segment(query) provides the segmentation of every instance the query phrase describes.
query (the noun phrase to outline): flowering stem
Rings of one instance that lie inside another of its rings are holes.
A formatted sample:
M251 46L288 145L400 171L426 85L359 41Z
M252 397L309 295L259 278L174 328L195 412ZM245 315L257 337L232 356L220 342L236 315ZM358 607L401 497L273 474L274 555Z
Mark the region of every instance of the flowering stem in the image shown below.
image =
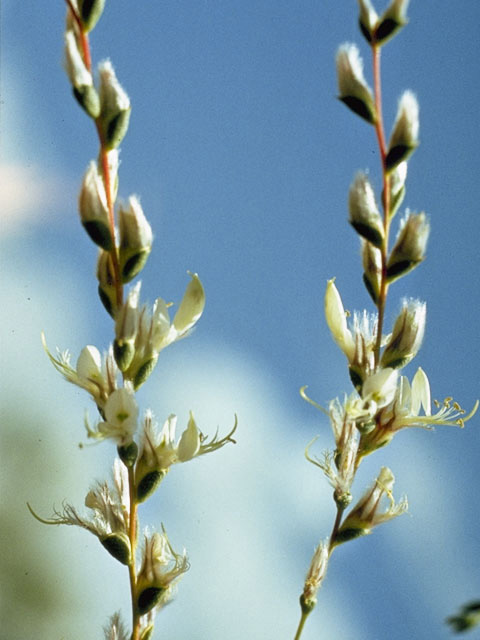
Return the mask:
M95 121L98 136L100 145L100 155L102 166L102 174L106 194L109 222L110 235L113 241L113 247L110 253L112 261L115 290L116 292L116 305L118 309L121 306L123 301L123 288L120 275L120 269L115 241L115 229L114 206L110 173L110 168L108 162L108 150L106 149L101 128L100 115ZM88 35L85 31L81 20L71 1L72 0L65 0L77 25L80 36L83 57L85 65L88 71L92 74L92 63Z
M390 222L390 181L386 166L386 161L387 151L385 139L382 110L381 78L380 65L380 47L373 43L372 48L375 103L376 113L375 131L377 137L382 166L383 196L383 203L384 217L383 221L384 231L384 240L381 249L381 276L380 289L377 303L378 315L378 320L376 342L374 351L375 363L377 365L379 361L388 285L387 280L387 262L388 242Z
M139 626L140 618L136 604L136 555L137 539L136 535L137 531L137 506L133 467L128 467L130 505L129 524L129 529L128 533L130 542L131 554L129 565L128 564L132 607L132 633L131 640L138 640L140 628Z

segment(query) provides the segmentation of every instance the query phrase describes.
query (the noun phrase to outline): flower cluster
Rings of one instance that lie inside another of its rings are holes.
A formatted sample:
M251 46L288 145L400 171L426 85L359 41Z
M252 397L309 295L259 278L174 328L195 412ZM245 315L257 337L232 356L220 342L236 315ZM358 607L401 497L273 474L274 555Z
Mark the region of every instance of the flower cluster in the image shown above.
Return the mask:
M88 437L98 441L107 439L116 442L118 457L114 463L113 484L98 482L85 498L86 516L66 502L48 521L31 512L35 517L46 524L61 524L78 526L94 534L113 557L128 567L132 600L132 630L128 635L118 613L112 616L105 632L109 640L146 640L152 636L155 613L171 598L174 584L189 567L186 552L175 553L164 529L159 534L146 528L143 549L138 548L138 505L152 495L172 466L216 450L233 441L237 422L226 436L207 438L198 427L192 413L178 441L175 437L177 417L171 414L159 432L149 409L140 420L136 393L153 372L161 351L190 333L202 315L205 304L205 292L199 276L192 272L182 299L171 320L170 311L171 303L158 296L152 306L141 301L141 282L131 283L145 267L153 245L153 232L137 195L129 195L125 202L117 201L119 186L119 147L128 130L131 110L130 99L118 79L111 61L106 59L98 65L98 83L94 80L88 36L102 15L106 0L66 0L65 67L75 98L95 126L99 143L98 157L88 163L79 191L78 208L81 225L97 248L96 275L100 300L113 321L113 338L103 355L96 346L88 345L82 349L74 366L69 351L51 353L42 334L44 348L53 365L67 381L86 391L96 407L97 416L93 423L86 415L85 424ZM131 282L128 292L123 288Z
M396 238L390 247L390 231L405 196L408 160L418 146L419 126L419 106L413 91L404 91L399 100L396 117L387 143L381 109L380 50L407 22L408 0L392 0L380 17L370 0L359 0L359 18L360 30L371 48L373 61L373 91L367 82L359 47L349 42L340 47L336 57L339 99L352 111L374 127L380 153L383 190L378 198L366 171L356 173L348 195L349 222L360 238L364 285L375 306L375 311L347 313L334 279L328 280L324 300L325 318L333 339L346 358L353 391L345 397L332 399L327 410L306 396L305 387L301 389L301 396L328 416L333 432L335 448L318 457L310 453L315 439L306 448L306 458L322 470L332 487L337 513L331 535L315 551L300 600L302 615L296 638L300 637L305 619L315 605L316 593L324 578L331 553L338 545L370 533L374 527L407 511L407 498L402 498L397 504L393 497L394 475L389 468L383 466L373 484L351 508L354 478L362 459L390 442L398 431L407 427L433 428L436 424L463 427L478 409L478 400L468 414L451 397L432 405L429 379L420 367L410 380L401 370L416 357L421 347L426 328L426 303L411 297L403 300L390 333L384 332L387 294L392 285L422 263L425 258L430 226L426 214L406 210L399 222Z

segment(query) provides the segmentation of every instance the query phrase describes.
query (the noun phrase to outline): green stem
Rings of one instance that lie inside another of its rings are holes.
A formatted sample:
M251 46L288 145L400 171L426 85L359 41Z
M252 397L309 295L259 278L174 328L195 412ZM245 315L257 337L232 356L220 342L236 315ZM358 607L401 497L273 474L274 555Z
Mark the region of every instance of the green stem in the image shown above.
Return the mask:
M298 627L296 633L294 640L300 640L301 635L307 618L309 614L312 611L302 610L302 612Z

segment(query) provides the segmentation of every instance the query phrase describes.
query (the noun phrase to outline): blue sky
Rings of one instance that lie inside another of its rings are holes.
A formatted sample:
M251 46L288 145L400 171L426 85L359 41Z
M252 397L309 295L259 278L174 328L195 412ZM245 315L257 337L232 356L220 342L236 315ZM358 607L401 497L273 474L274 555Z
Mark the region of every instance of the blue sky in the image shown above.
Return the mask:
M334 55L342 41L358 42L371 83L369 53L358 31L356 2L188 0L134 3L118 0L106 4L105 13L91 37L93 60L110 57L132 102L131 126L121 148L120 196L138 193L155 233L154 249L142 277L145 297L179 300L187 281L186 269L198 271L207 291L207 308L193 336L164 352L155 376L139 396L144 407L151 406L160 421L173 411L184 421L192 407L206 433L231 426L234 411L239 415L238 445L175 469L155 503L145 509L145 522L163 522L177 546L187 546L192 564L173 605L164 612L156 638L291 638L298 620L297 599L313 547L330 531L333 513L329 487L320 472L303 460L304 445L319 433L318 449L331 447L330 429L321 415L299 398L298 387L308 383L311 395L323 404L350 389L343 357L331 340L322 314L325 280L334 276L348 309L361 309L371 304L362 286L357 236L347 224L346 192L357 169L367 169L378 188L379 162L373 130L337 101ZM109 320L97 301L93 273L96 252L77 221L76 200L82 174L98 148L92 125L74 102L62 66L63 2L21 3L5 0L2 19L2 165L4 197L2 231L2 345L8 364L2 375L3 406L21 413L22 433L38 438L38 415L47 429L22 489L22 505L33 491L46 511L65 498L81 501L91 478L101 477L114 452L107 444L79 452L73 447L83 436L82 417L89 400L57 379L42 353L38 334L44 329L50 343L77 353L87 342L105 349L111 337ZM435 398L452 395L467 409L479 395L478 268L479 226L479 4L466 0L456 12L447 0L428 3L411 0L409 26L383 49L384 115L389 129L401 91L412 88L420 101L420 146L410 161L405 208L427 211L432 228L426 262L391 289L387 317L391 324L404 295L427 300L427 334L416 363L427 371ZM356 484L360 493L385 463L393 467L399 492L409 494L410 514L335 552L317 609L310 618L303 639L339 637L345 640L448 638L442 619L465 600L480 596L478 461L480 434L477 417L462 432L449 428L398 434L392 445L366 461ZM25 526L58 550L58 568L74 562L79 584L91 584L94 561L112 573L112 591L122 574L85 533L64 529L41 531L25 517ZM106 585L108 605L90 590L92 637L121 601L122 588L112 594ZM50 451L52 475L43 469L41 488L32 476ZM87 554L76 560L71 536L95 558L89 570ZM74 633L66 621L65 638L82 638L84 628ZM45 638L56 630L45 622Z

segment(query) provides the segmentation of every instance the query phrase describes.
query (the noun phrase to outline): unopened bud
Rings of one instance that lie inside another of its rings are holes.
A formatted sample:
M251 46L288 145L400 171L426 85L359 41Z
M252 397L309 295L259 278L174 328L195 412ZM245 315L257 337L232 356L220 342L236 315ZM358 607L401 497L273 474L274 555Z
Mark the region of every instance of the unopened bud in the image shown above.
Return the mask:
M77 39L72 29L68 29L65 35L65 68L73 89L74 96L82 107L90 117L97 118L100 112L100 102L98 94L93 85L92 74L87 68L79 48Z
M400 163L408 158L418 145L419 121L419 107L418 102L414 94L410 91L405 91L400 98L397 114L389 144L388 150L385 162L387 170L390 171Z
M81 19L84 29L87 33L92 30L101 16L105 4L105 0L77 0L78 4L79 15Z
M360 11L359 16L359 23L361 32L370 44L373 39L373 35L378 20L378 16L374 8L369 0L359 0L359 7Z
M404 366L414 358L420 348L424 335L426 319L426 304L422 303L417 300L411 300L403 302L403 307L395 322L393 330L388 343L382 355L381 362L381 367L388 367L399 368Z
M108 59L99 64L100 86L100 102L101 106L100 121L103 142L106 149L112 149L118 147L127 131L129 122L131 108L128 96L121 86L117 79L112 64Z
M365 286L375 304L379 303L378 302L381 284L382 264L381 251L365 240L362 246L362 260L364 272L363 279Z
M389 176L390 201L389 204L389 217L391 220L398 210L402 203L406 192L405 184L407 175L407 162L403 161L394 168Z
M89 166L85 174L79 196L79 211L82 224L90 237L97 245L107 251L111 251L113 244L109 223L109 217L105 189L103 181L98 172L96 163L92 161Z
M418 214L412 213L408 213L406 218L402 219L400 230L388 261L387 266L387 277L390 282L402 276L422 262L425 256L427 242L430 228L425 213L422 212Z
M151 228L144 214L141 206L138 200L135 196L130 196L128 203L128 207L121 206L118 213L119 219L120 241L119 259L120 263L120 268L123 282L129 282L142 270L151 251L153 237Z
M376 123L377 117L372 92L365 80L363 73L363 63L356 45L349 43L344 43L339 49L337 53L336 59L339 94L339 99L347 105L352 111L372 124Z
M116 309L116 298L115 281L113 265L111 254L106 251L100 251L97 264L97 278L99 283L98 290L99 296L107 312L113 317Z
M365 174L360 171L356 177L350 188L349 195L349 211L350 215L349 222L359 234L375 246L379 248L383 245L384 237L384 230L382 220L376 204L373 188Z
M127 370L132 362L135 352L135 338L137 333L139 320L138 313L138 306L141 282L131 289L127 298L116 317L115 330L115 338L113 347L115 359L119 368L123 373Z
M375 32L375 43L383 44L389 39L395 35L402 27L406 25L408 21L406 15L406 11L410 0L393 0L379 20Z

